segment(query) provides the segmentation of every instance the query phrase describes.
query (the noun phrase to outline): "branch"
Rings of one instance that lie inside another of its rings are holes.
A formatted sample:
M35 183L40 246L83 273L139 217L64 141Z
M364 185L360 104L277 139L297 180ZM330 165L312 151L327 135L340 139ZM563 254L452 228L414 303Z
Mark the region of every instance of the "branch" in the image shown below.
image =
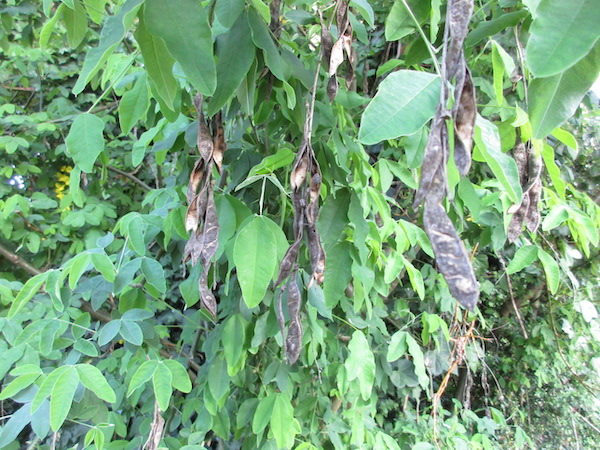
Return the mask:
M154 189L141 180L134 175L112 166L106 166L107 169L125 177L129 179L137 184L147 191L150 191ZM102 165L100 163L96 163L97 167Z
M0 254L10 262L15 265L21 268L30 274L35 276L43 272L41 271L30 264L24 259L20 256L10 251L1 245L0 246Z

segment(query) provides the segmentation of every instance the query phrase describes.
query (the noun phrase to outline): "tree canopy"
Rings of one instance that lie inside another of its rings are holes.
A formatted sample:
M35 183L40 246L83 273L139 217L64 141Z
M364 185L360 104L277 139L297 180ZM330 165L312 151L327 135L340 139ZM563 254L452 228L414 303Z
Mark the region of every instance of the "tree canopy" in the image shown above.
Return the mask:
M600 190L599 99L590 89L600 74L600 11L595 0L379 0L290 1L277 0L6 0L0 11L0 149L4 163L0 169L0 448L194 449L209 448L373 448L377 449L595 447L600 426L600 361L599 274Z

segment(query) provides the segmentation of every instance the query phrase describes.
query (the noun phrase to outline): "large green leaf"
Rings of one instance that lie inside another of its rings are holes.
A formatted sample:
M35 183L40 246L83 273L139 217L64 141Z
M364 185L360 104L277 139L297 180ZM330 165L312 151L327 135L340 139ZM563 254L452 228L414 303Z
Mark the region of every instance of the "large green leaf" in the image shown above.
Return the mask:
M250 36L250 29L248 25L247 14L242 14L228 33L226 33L218 43L218 62L216 66L217 78L217 88L214 95L211 99L208 108L208 115L212 116L222 108L233 95L245 77L253 62L255 53L255 47L251 39L247 38Z
M326 252L337 242L343 237L343 231L348 222L347 214L350 202L350 192L346 189L336 191L335 197L330 195L324 202L321 213L317 222L317 226L320 233L321 241Z
M265 23L254 9L249 9L248 19L251 30L252 39L255 45L263 51L266 64L274 76L280 80L285 81L287 78L285 71L286 64L281 55L271 36L269 29Z
M559 286L560 280L560 271L558 263L554 260L555 259L542 249L538 249L537 255L543 266L546 277L548 287L551 293L554 294L557 292Z
M474 138L477 147L494 174L505 188L506 192L513 203L517 204L521 202L522 192L517 166L513 158L502 152L498 131L496 126L492 123L478 115L476 121L477 125Z
M441 84L440 77L429 73L404 70L390 74L381 84L377 93L365 110L362 117L359 133L359 140L365 144L375 144L383 140L390 139L413 134L426 124L434 115L439 99Z
M58 378L52 389L50 404L50 423L53 431L57 431L62 425L67 416L72 404L75 392L78 386L80 378L78 372L74 366L70 366Z
M91 79L99 70L124 37L135 18L138 10L144 0L127 0L119 10L117 14L108 18L101 32L99 45L88 50L86 56L83 66L79 74L78 80L73 88L74 95L80 94Z
M228 369L230 375L234 375L231 369L235 367L244 350L245 334L245 324L243 318L238 313L228 320L224 327L222 340L223 344L223 348Z
M325 269L323 293L325 297L325 303L328 308L333 308L338 302L351 280L352 274L351 272L352 260L350 253L351 249L351 243L344 241L335 245L326 253L327 259L327 263Z
M156 367L156 369L152 377L153 386L155 397L159 407L162 411L166 411L169 406L170 400L172 393L172 374L168 367L164 363L159 362Z
M177 82L172 73L173 67L175 60L171 57L165 44L162 39L151 34L148 30L142 16L136 30L135 37L140 47L143 58L146 71L154 83L158 94L170 109L174 108L173 104L178 88Z
M386 40L391 41L398 40L411 33L415 30L416 25L407 8L403 0L396 0L393 5L387 18L385 24L385 34ZM407 0L406 3L419 23L423 21L428 17L430 9L430 2L427 0Z
M193 87L201 93L208 96L214 93L216 85L216 72L213 54L212 34L207 15L200 2L193 0L146 0L144 11L144 18L149 31L153 34L163 39L170 54L177 60Z
M254 414L252 422L252 429L253 433L258 434L262 432L270 421L273 412L274 406L276 399L276 395L269 395L262 398L259 403Z
M558 74L572 66L586 55L600 36L598 29L600 21L600 5L597 0L542 0L537 7L534 20L530 28L530 37L526 48L527 62L530 70L537 77L548 77Z
M275 237L270 231L266 222L271 220L263 216L256 216L249 221L239 232L236 238L233 251L233 260L236 267L238 278L244 301L249 308L254 308L262 301L277 266L277 242Z
M132 89L126 92L121 99L119 105L119 119L121 130L125 135L129 133L135 124L140 120L144 120L150 104L148 91L147 76L144 71L136 81Z
M534 137L542 138L552 133L555 128L559 126L574 114L584 96L592 86L597 78L600 71L600 44L597 44L586 57L569 69L557 75L546 78L537 78L532 81L529 88L529 115Z
M356 330L353 334L348 346L350 354L345 363L348 378L348 382L358 378L361 395L364 401L370 400L373 385L375 378L375 360L368 341L363 332Z
M142 259L141 266L142 272L146 278L146 282L158 290L159 292L164 293L166 292L166 281L163 267L159 262L151 258L145 257Z
M147 382L153 375L158 365L158 361L154 360L148 360L141 364L134 374L130 381L127 393L127 396L129 396L137 389Z
M513 258L507 267L506 270L509 275L516 273L532 264L536 260L537 256L538 247L533 245L525 245L517 250Z
M69 152L76 165L80 167L82 171L88 173L92 172L95 161L104 149L105 143L103 135L104 123L101 119L94 115L87 113L83 113L74 120L68 135L65 140Z
M78 372L80 380L85 387L93 392L101 399L109 403L113 403L116 402L116 396L114 391L108 383L100 370L91 364L76 364L76 368Z
M191 381L188 373L184 367L181 363L175 360L166 360L162 362L168 367L171 372L172 376L172 386L182 392L187 393L191 392L192 386Z
M284 394L279 393L276 396L270 421L271 430L279 448L292 448L294 441L294 428L292 425L294 418L294 409L288 397Z
M244 9L245 0L216 0L215 7L215 13L221 25L229 29L236 21Z
M528 16L528 12L524 10L519 11L504 13L488 21L479 22L475 28L468 34L465 40L465 46L469 47L478 43L486 37L494 35L511 27L515 26L523 19Z
M63 12L63 17L65 25L67 29L67 37L69 45L73 48L79 46L88 30L88 22L85 10L81 2L77 1L73 3L73 8L65 8Z
M25 284L13 302L8 313L7 317L9 320L13 318L38 291L48 278L49 272L44 272L29 279Z

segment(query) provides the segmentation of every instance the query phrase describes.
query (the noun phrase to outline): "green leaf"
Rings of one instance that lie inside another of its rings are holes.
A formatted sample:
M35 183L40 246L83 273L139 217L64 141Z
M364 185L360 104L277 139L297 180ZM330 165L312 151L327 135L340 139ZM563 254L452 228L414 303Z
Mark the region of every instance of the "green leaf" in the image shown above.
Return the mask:
M381 83L375 96L364 111L361 121L359 133L359 139L363 144L371 145L387 139L392 139L402 136L410 135L416 132L422 127L434 116L439 100L441 85L440 77L429 73L405 70L401 70L391 74Z
M172 374L168 367L160 362L157 363L156 369L152 377L153 387L157 403L162 411L166 411L169 406L170 400L172 393Z
M537 257L538 247L533 245L525 245L517 250L513 258L507 267L506 270L509 275L516 273L527 267L532 264Z
M560 271L558 263L546 252L542 249L538 249L538 257L542 264L546 277L548 287L551 293L554 294L557 292L560 281Z
M582 99L592 86L598 77L600 70L600 44L596 44L586 57L566 71L547 78L536 78L529 85L529 115L534 138L543 138L552 133L554 129L562 124L574 114ZM600 7L596 9L600 11Z
M547 77L555 75L571 67L585 56L599 39L598 28L600 21L600 9L597 0L542 0L536 10L534 20L529 30L530 34L526 49L527 61L530 71L537 77Z
M163 39L169 52L178 62L194 88L204 95L208 96L214 93L216 85L216 72L213 54L212 34L207 15L200 2L193 0L171 0L167 2L160 0L146 0L144 10L144 18L149 31L154 35Z
M100 24L104 18L105 7L108 0L83 0L84 5L87 12L90 17L96 24Z
M345 363L348 378L348 382L358 378L361 395L364 401L371 399L371 393L375 377L375 360L368 341L363 332L357 330L353 334L348 346L350 354Z
M286 81L287 78L285 72L285 63L271 36L269 29L265 23L254 9L250 9L248 15L248 20L251 30L252 39L255 45L263 51L265 60L267 66L275 77L282 81Z
M122 337L125 341L129 342L134 345L138 346L142 345L143 341L143 335L142 331L140 327L136 322L124 320L125 321L121 321L121 326L119 332Z
M388 347L387 357L386 358L388 362L392 362L397 360L402 357L406 353L407 349L406 336L408 332L402 331L396 331L392 337L390 343Z
M252 432L257 435L263 431L269 422L272 416L275 403L276 399L276 395L269 395L260 399L260 400L255 412L252 422Z
M127 0L121 7L116 15L108 17L105 24L102 28L99 45L87 51L85 60L76 83L73 89L73 94L76 95L82 92L85 87L92 78L101 68L123 38L135 19L138 9L145 0Z
M403 262L409 276L410 281L414 291L416 292L421 300L423 300L425 296L425 289L422 275L420 271L414 267L412 263L403 256L401 256Z
M177 82L172 72L175 60L171 57L163 40L159 37L154 36L148 30L144 18L142 17L136 30L135 37L140 47L143 58L146 71L150 78L154 83L158 94L166 104L168 108L173 109L178 86ZM138 164L134 163L135 167Z
M179 288L181 295L185 302L186 307L188 308L194 305L199 301L200 297L198 282L199 282L201 270L201 265L197 265L191 268L189 275L184 281L179 284Z
M7 385L0 393L0 400L5 400L12 397L31 385L40 376L40 372L36 373L28 373L21 375L17 377Z
M128 397L137 389L149 380L153 375L158 365L158 361L152 360L148 360L141 364L136 371L130 381L127 393Z
M375 25L375 18L373 9L368 0L351 0L350 5L358 10L369 26L374 27Z
M271 18L270 9L268 5L264 2L261 0L250 0L250 2L254 7L255 8L251 11L257 11L260 16L264 22L269 23L271 22Z
M68 135L65 140L68 151L75 164L80 167L83 172L89 173L93 171L94 163L104 149L105 143L103 135L104 127L104 122L95 115L87 113L81 113L73 122Z
M31 278L26 282L13 302L8 312L7 319L11 319L31 300L48 278L49 272L44 272Z
M172 376L172 386L180 391L184 393L188 393L191 391L192 387L191 381L188 373L182 364L175 360L164 360L163 362L168 368L171 372Z
M253 308L260 304L264 296L278 264L277 257L277 242L275 236L270 232L266 223L269 219L263 216L255 216L239 231L235 241L233 252L233 260L236 267L238 278L244 301L249 308Z
M234 376L233 370L237 364L242 354L245 350L245 322L241 315L237 314L228 320L224 327L222 340L224 353L228 369L229 376Z
M74 366L69 366L57 379L52 389L50 403L50 423L52 430L56 432L63 424L71 408L75 392L80 381L78 373Z
M138 78L132 89L126 92L122 97L119 104L119 120L122 133L127 135L138 121L145 119L150 103L149 98L146 72L143 72Z
M351 269L352 265L352 259L350 254L351 250L351 246L349 242L344 241L337 244L327 251L327 263L325 268L323 292L325 297L325 304L327 308L332 308L336 306L339 300L344 294L346 288L352 277Z
M127 235L129 238L132 248L140 255L145 255L146 251L145 234L147 227L147 223L136 213L133 218L129 222L127 226Z
M14 376L18 376L26 374L32 374L36 373L39 375L43 374L41 369L38 365L34 364L25 364L16 367L12 370L10 371L10 375Z
M85 387L93 392L99 398L109 403L116 403L116 396L114 391L108 383L100 370L94 366L89 364L76 364L76 368L78 372L80 380Z
M95 357L99 356L99 352L97 347L91 342L87 340L83 339L78 339L72 347L83 354L91 357Z
M98 345L101 347L109 343L117 334L120 331L122 322L119 320L112 320L104 325L100 330L98 337Z
M164 294L166 291L166 281L163 267L159 262L155 260L150 258L144 257L141 263L141 269L146 279L146 282L152 286L160 292Z
M79 1L75 1L73 9L69 8L64 9L63 14L64 23L67 29L67 39L69 44L73 49L79 46L86 34L88 29L88 24L86 12L81 2Z
M2 429L0 431L0 448L18 448L19 442L18 438L23 429L33 420L29 410L29 405L25 404L10 415L2 417L8 419L3 425Z
M294 152L287 147L283 147L274 154L266 157L258 164L253 167L249 172L247 177L258 175L264 175L269 174L280 168L290 166L293 162L296 156Z
M143 309L138 308L134 308L126 311L121 318L121 320L126 321L140 321L148 319L154 316L153 312Z
M56 382L61 375L72 366L62 366L56 369L55 369L49 374L45 378L40 385L39 389L34 398L31 404L31 412L33 415L42 404L44 400L50 396L53 388Z
M278 393L280 394L276 394L270 421L270 427L277 444L278 448L289 448L293 447L295 434L292 424L294 420L294 409L288 397L284 394Z
M478 43L486 37L494 35L509 28L516 26L520 21L529 15L526 10L504 13L491 20L479 22L476 26L467 36L465 40L465 46L470 47Z
M223 357L219 355L212 363L208 372L208 387L213 398L218 401L226 394L229 388L229 384L230 378L228 374L227 365Z
M413 358L413 362L415 367L415 374L416 374L420 384L423 389L427 389L429 385L429 378L426 373L424 356L421 348L414 338L409 334L407 333L406 337L406 341L407 347L409 352Z
M393 5L386 19L385 26L385 36L387 41L393 41L401 39L414 31L416 27L415 23L405 5L403 0L396 0ZM407 0L406 2L418 22L421 23L428 17L430 9L430 2L423 0Z
M105 279L109 282L114 282L116 274L116 270L112 262L106 253L102 252L97 253L91 253L91 259L92 263L97 271L102 274Z
M247 74L254 60L255 51L255 47L251 39L247 39L250 34L250 29L248 25L247 15L243 13L228 33L226 33L218 43L218 62L216 66L217 80L217 87L214 95L211 99L208 106L208 115L211 116L217 112L226 104L236 91Z
M322 243L326 253L343 237L343 231L348 222L347 216L350 202L350 192L346 189L336 191L335 197L329 195L323 204L320 215L317 222L317 227L319 231Z
M220 23L226 28L230 28L236 21L242 12L243 12L245 3L244 0L216 0L215 9L215 13Z
M62 272L64 277L68 272L69 281L69 287L73 290L76 286L84 272L87 271L91 261L91 254L84 252L86 253L81 253L69 261L67 263L64 271Z
M550 145L542 143L543 147L541 152L544 164L551 179L553 187L558 195L561 199L566 200L566 183L562 178L560 169L555 161L555 154L554 149ZM534 140L534 147L539 141Z
M477 125L474 138L478 148L494 174L498 178L512 202L518 204L521 202L522 192L517 166L513 158L506 154L502 153L499 135L497 127L492 123L478 115L476 122Z
M66 7L65 5L61 4L56 10L54 16L45 23L40 32L39 43L40 47L43 51L47 51L48 43L53 32L57 22L61 18Z

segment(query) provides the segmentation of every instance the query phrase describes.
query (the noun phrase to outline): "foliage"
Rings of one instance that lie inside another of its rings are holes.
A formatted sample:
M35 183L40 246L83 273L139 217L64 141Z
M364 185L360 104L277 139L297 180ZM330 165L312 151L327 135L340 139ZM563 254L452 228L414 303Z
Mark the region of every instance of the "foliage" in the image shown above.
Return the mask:
M222 0L72 0L35 2L8 0L1 13L0 149L3 157L0 209L0 380L0 448L42 447L149 448L426 448L593 447L600 422L600 408L591 395L600 389L600 319L597 312L600 214L598 204L598 98L587 93L599 72L598 10L593 1L523 0L476 2L463 49L478 101L470 172L447 157L447 198L438 207L461 238L481 288L476 312L463 312L452 297L417 208L412 206L414 193L431 162L425 155L426 143L436 115L440 94L458 81L443 77L447 2L432 0L301 2ZM202 157L203 145L224 144L221 161ZM448 125L450 149L461 137ZM202 207L200 179L210 190ZM519 142L525 146L527 165L519 156ZM203 255L204 239L213 247Z

